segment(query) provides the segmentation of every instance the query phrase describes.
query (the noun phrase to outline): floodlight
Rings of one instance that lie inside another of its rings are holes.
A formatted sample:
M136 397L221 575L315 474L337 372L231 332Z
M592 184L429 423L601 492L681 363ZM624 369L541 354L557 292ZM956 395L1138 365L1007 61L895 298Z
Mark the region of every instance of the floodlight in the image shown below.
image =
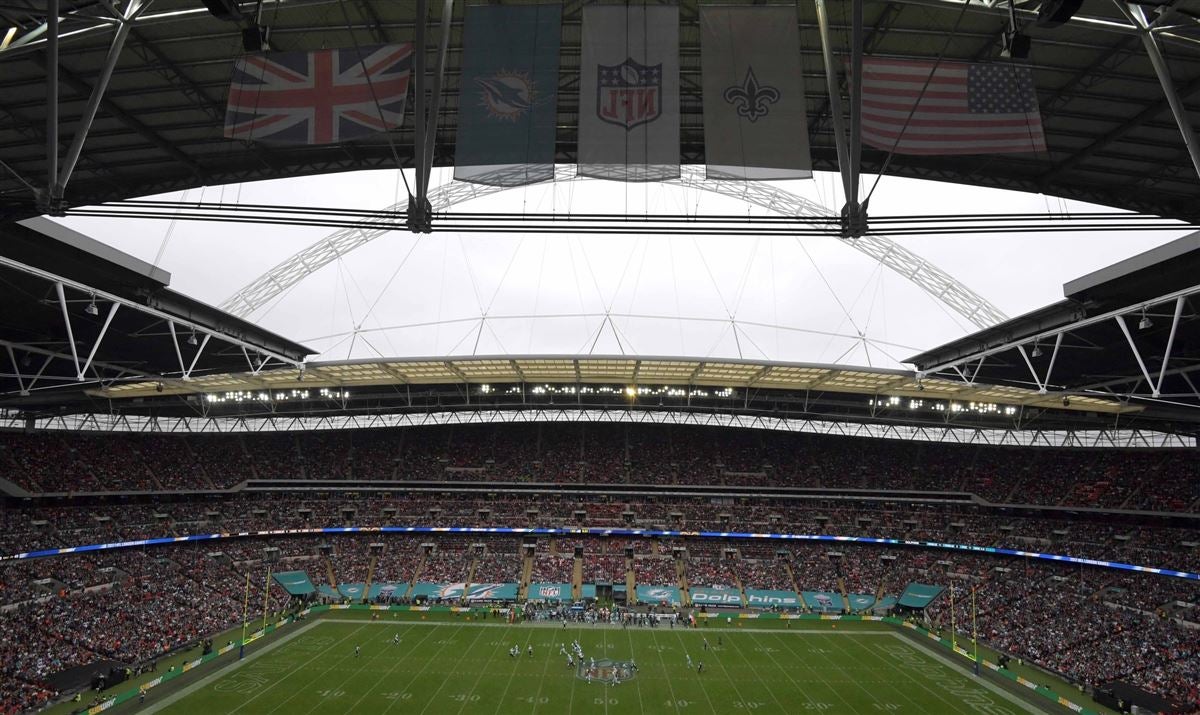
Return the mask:
M84 308L84 312L89 315L93 316L97 316L99 312L93 297L90 303Z
M1069 397L1065 396L1062 399L1062 404L1065 408L1070 406L1070 402Z
M1030 354L1032 358L1036 358L1041 357L1043 353L1039 346L1035 344Z
M1142 316L1138 324L1139 330L1144 330L1148 329L1153 326L1153 323L1149 317L1143 312Z
M194 332L188 337L187 341L188 345L194 346L198 345L198 341Z

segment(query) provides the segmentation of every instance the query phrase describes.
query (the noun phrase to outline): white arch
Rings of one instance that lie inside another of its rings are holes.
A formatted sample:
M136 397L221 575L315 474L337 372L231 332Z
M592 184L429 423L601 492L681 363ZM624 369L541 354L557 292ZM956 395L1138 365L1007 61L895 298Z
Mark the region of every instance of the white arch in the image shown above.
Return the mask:
M350 228L337 231L279 263L227 298L219 307L237 316L246 317L324 266L394 229L392 218L378 214L365 222L382 224L379 228ZM912 283L978 328L983 328L1006 320L1007 316L997 307L937 266L885 236L872 235L856 238L842 238L846 244L878 261ZM830 211L816 203L767 183L706 179L702 167L684 165L679 178L661 183L706 191L738 199L784 216L828 217ZM443 212L458 204L513 188L452 181L435 189L429 196L434 213ZM574 166L557 166L554 182L579 180ZM408 208L406 202L390 206L385 212L402 212Z

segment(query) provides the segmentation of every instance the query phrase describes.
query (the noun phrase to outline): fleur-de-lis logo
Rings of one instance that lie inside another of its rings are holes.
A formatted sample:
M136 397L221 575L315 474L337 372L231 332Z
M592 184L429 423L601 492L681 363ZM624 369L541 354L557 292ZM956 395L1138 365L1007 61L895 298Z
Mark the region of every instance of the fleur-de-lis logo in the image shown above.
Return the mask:
M723 94L724 99L729 103L734 105L738 115L746 118L753 122L769 114L769 105L778 102L781 97L779 90L772 86L760 85L754 73L753 68L749 67L744 80L742 84L728 87Z

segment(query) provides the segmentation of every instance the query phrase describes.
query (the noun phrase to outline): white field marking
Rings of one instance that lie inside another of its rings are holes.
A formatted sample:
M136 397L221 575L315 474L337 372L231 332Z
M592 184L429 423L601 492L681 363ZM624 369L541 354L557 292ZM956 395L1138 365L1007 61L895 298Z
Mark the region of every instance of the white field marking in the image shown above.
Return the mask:
M744 704L748 702L738 688L736 680L730 676L729 672L719 658L717 658L715 653L707 648L705 648L700 651L704 656L712 655L713 659L720 665L725 676L732 686L738 700ZM698 672L698 680L707 697L707 690L704 686L704 679L700 677ZM683 646L682 636L676 631L677 640L679 640L681 647ZM705 632L704 637L705 643L707 640L707 632ZM703 666L703 661L698 660L699 664Z
M633 679L635 686L635 691L637 695L639 703L638 712L645 712L645 709L641 692L638 684L640 676L640 671L634 675ZM634 649L632 638L627 627L625 631L628 637L629 643L629 659L636 664L633 653Z
M946 654L940 653L930 648L923 648L915 644L901 633L890 633L899 641L921 653L926 655L944 664L1001 697L1017 707L1022 712L1032 715L1038 715L1044 711L1036 708L1016 695L993 683L987 677L977 677L963 665L954 661Z
M446 684L452 681L454 672L447 673L441 682L422 708L420 712L422 715L435 701L438 695ZM479 629L475 637L470 643L466 645L465 652L469 654L479 639L484 634L485 630ZM422 667L422 673L428 665L433 662L450 643L442 643L439 648L437 654L428 658L425 667ZM470 697L473 693L474 687L471 690L464 694L463 709L469 701ZM464 651L459 643L455 642L453 645L458 649L457 656L461 657ZM411 682L415 683L415 679Z
M140 715L152 715L212 683L216 680L222 678L254 661L300 636L319 625L320 621L313 621L272 641L260 649L255 650L245 657L225 666L216 669L199 680L179 690L139 711Z
M491 646L493 649L482 665L477 668L477 676L471 687L467 692L468 698L464 698L460 707L459 712L461 714L470 702L469 697L477 688L483 677L486 673L496 655L495 646ZM481 629L475 640L485 632ZM460 659L460 663L465 659Z
M837 697L851 712L857 712L855 708L842 696L840 688L831 686L819 673L817 668L808 664L803 656L796 652L786 640L781 637L780 642L786 650L790 652L796 663L806 670L811 672L814 678L825 683L825 687Z
M730 650L738 655L752 671L756 679L763 684L765 689L770 693L772 698L780 707L781 713L788 710L774 693L769 684L762 678L759 668L753 666L743 653L735 634L731 634ZM779 664L779 660L775 658L769 658L772 666L782 672L788 680L792 680L789 674ZM813 700L805 688L800 687L796 688L804 697L807 702L811 704ZM751 640L757 641L757 637L752 636Z
M418 652L418 648L431 636L436 632L431 630L403 655L397 659L394 665L390 668L369 688L352 704L347 712L354 712L356 707L383 682L385 678L389 677L396 668ZM385 644L384 652L390 647Z
M948 700L940 693L931 689L915 679L910 679L929 693L935 698L945 703L955 712L963 712L963 703L952 699ZM918 712L922 710L922 704L904 694L904 689L894 689L899 696L914 706ZM851 678L855 686L867 693L876 704L880 702L868 688L864 687L860 678ZM874 651L868 648L866 652L884 662L888 666L886 659L876 655ZM842 653L847 652L833 641L834 647ZM971 713L969 706L965 712ZM838 668L841 672L846 673L844 669Z
M697 684L704 696L712 712L716 715L720 711L717 711L707 691L702 680L697 678ZM682 637L680 636L679 631L675 631L671 629L675 634L686 656L686 646L683 645ZM691 668L688 666L687 671L691 674ZM662 658L662 650L659 651L660 658ZM655 641L657 644L657 638L655 637Z
M438 649L431 654L426 654L425 665L422 665L404 685L402 692L406 692L411 690L417 679L426 672L437 658L446 649L446 645L458 645L458 633L462 632L463 626L459 624L444 624L455 626L454 636L444 638L438 642ZM433 701L433 699L450 678L451 673L446 673L445 677L425 703L427 709ZM396 698L393 702L388 703L388 707L384 708L384 715L390 713L391 709L401 702L401 698ZM479 637L484 635L484 631L480 631L474 635L477 642ZM429 671L432 673L437 673L437 671Z
M546 651L545 662L542 675L538 682L538 688L534 696L533 707L533 713L536 713L540 703L539 702L544 684L549 671L549 664L559 656L554 655L553 646L553 641L544 645ZM478 685L478 680L476 686Z
M339 667L349 658L358 657L348 653L340 657L334 657L333 663L322 669L319 680L323 681L325 675L335 668ZM291 701L304 690L298 688L264 714L269 715L277 711L287 703ZM252 698L248 699L230 713L238 711L251 701L290 677L294 671L273 683ZM362 631L362 627L359 627L325 651L326 652L341 643ZM316 657L306 662L306 664L312 662Z
M504 689L497 701L497 706L496 713L500 713L504 707L505 703L504 701L511 686L517 674L517 670L520 666L520 658L526 656L520 655L514 659L513 671L505 685ZM532 637L532 633L527 632L525 641L521 650L524 651Z
M447 646L453 644L457 645L456 639L459 631L463 629L455 624L450 624L457 626L452 637L444 638L439 644L436 653L432 655L427 655L421 668L409 678L401 690L402 693L410 690L417 680L430 666ZM392 710L393 707L402 702L399 697L388 704L384 711L384 715ZM426 707L434 701L432 695L426 703ZM481 631L477 634L476 638L482 635L483 631ZM450 678L448 674L443 682Z
M676 695L672 684L673 678L668 675L667 680L668 689L671 694L671 700L678 714L679 708L678 704L680 700ZM655 634L652 638L656 646L653 650L657 653L663 668L664 674L668 670L661 649L657 647L657 635ZM709 706L714 715L717 713L712 705L711 700L709 700ZM630 636L631 644L633 638ZM707 693L705 693L706 698L707 700Z
M339 671L344 670L349 673L338 685L325 688L328 690L340 691L345 683L351 680L357 675L361 674L364 666L369 664L381 655L388 652L388 646L385 644L382 648L377 648L375 654L368 657L365 663L352 667L332 669ZM312 706L304 712L307 715L319 707L323 704L319 698L314 698L314 702ZM426 637L432 633L432 631L427 633ZM326 673L331 672L327 669Z

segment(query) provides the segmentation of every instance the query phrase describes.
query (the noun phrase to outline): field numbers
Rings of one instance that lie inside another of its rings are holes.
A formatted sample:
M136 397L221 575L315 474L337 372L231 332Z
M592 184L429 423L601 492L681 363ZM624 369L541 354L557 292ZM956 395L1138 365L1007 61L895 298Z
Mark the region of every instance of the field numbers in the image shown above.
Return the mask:
M448 696L452 701L463 703L472 702L477 702L480 700L480 696L476 694L456 694Z
M897 711L901 709L899 705L892 703L878 703L873 703L874 710L885 711Z
M751 701L740 701L740 700L733 703L735 709L757 710L767 705L765 702Z
M381 694L383 698L390 700L409 700L412 698L412 694L408 692L386 692Z
M765 653L773 653L778 652L778 649L771 647L763 646L759 646L754 649L755 651Z
M809 711L825 711L833 708L833 704L829 703L812 702L804 703L803 709Z
M822 648L809 648L808 651L813 654L824 655L830 654L832 651L828 649Z
M688 707L691 704L690 701L680 699L676 700L666 700L666 707L671 708L679 709Z
M518 697L516 701L532 705L536 704L545 705L549 703L549 698L546 696L535 697L531 696L525 697Z
M597 697L593 699L593 704L601 706L604 705L608 705L612 706L618 704L618 700L615 698L609 698Z
M326 689L315 692L317 695L323 698L332 698L341 697L345 695L345 691L339 690Z

